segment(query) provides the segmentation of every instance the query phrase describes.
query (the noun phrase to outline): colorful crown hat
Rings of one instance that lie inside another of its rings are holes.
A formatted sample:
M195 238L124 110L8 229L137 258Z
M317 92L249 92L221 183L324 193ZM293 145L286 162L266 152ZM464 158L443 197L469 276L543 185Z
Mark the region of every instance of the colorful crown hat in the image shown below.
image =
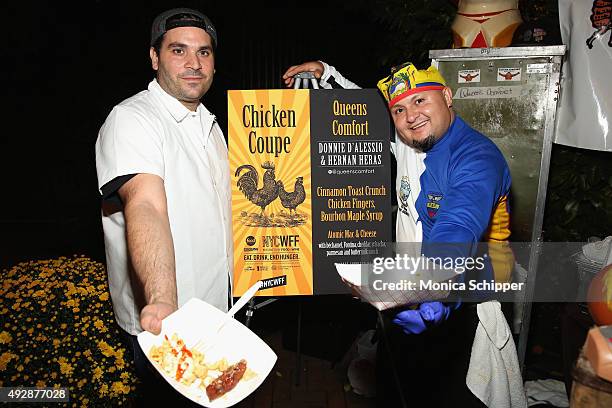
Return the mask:
M403 98L415 93L430 90L440 90L447 86L443 77L435 67L431 66L425 70L418 70L410 61L397 67L393 67L389 76L379 81L377 86L381 91L388 102L390 107Z

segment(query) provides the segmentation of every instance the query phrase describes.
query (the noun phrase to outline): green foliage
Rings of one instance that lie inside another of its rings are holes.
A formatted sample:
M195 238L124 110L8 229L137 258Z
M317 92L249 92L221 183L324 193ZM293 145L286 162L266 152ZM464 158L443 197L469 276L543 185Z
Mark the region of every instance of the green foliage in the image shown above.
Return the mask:
M558 0L519 0L519 7L522 16L525 21L537 21L543 19L558 19Z
M383 40L379 45L377 63L388 72L389 67L410 61L420 68L429 64L428 54L430 49L446 49L452 46L452 38L450 27L456 13L456 8L447 0L375 0L371 1L363 0L356 0L351 7L358 9L363 8L370 12L374 21L385 28L386 32L379 34Z
M581 242L592 236L603 238L612 233L612 153L579 149L558 145L554 145L551 163L543 229L545 241L572 241Z

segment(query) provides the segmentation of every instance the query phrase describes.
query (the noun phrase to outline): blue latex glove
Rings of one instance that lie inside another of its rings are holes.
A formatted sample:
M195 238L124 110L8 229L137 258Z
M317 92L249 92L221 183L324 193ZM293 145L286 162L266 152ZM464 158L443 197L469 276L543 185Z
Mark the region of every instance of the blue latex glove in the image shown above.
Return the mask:
M452 306L448 306L440 302L426 302L421 304L420 304L418 309L410 309L400 312L394 317L393 322L401 327L404 332L408 334L419 334L423 332L428 328L439 324L448 318L452 310Z

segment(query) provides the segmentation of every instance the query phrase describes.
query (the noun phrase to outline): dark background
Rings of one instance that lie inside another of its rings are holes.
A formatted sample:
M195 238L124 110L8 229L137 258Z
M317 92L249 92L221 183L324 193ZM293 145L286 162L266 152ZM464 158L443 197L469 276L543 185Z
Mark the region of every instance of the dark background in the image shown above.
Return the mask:
M104 250L95 167L94 146L99 128L114 105L144 89L154 76L148 56L150 24L156 14L168 8L183 6L197 8L213 19L220 37L216 55L217 74L212 88L202 101L218 116L222 129L226 132L227 112L226 90L231 89L282 88L281 75L288 66L312 59L328 61L355 82L365 87L374 87L377 80L387 75L390 66L409 60L424 65L429 49L449 48L452 40L449 27L456 12L451 0L374 0L332 1L328 6L313 2L286 1L282 3L214 1L146 1L84 0L67 6L59 2L15 2L1 7L0 32L2 36L0 77L3 100L0 146L0 270L21 261L79 254L104 262ZM544 240L584 242L591 236L604 237L612 232L612 161L609 153L553 145L543 231ZM536 372L539 364L546 376L556 369L559 377L561 304L536 304L533 311L528 362ZM557 0L526 0L519 3L524 20L544 26L550 33L548 44L559 44ZM314 313L316 321L322 314Z
M202 11L212 19L219 34L219 45L216 57L216 74L212 89L202 100L219 119L222 129L226 132L227 105L226 89L281 88L281 74L291 65L314 59L322 59L335 65L357 83L371 87L382 74L374 63L377 34L383 30L358 7L350 9L341 2L315 8L304 2L286 2L278 7L262 2L247 4L225 1L120 1L100 0L80 2L68 7L57 2L11 5L3 13L4 26L3 65L8 70L1 75L5 104L2 137L0 141L0 171L3 179L2 208L0 215L0 267L6 267L19 261L63 255L83 254L103 262L104 255L95 167L94 146L99 128L114 105L144 89L154 76L149 57L150 23L159 12L177 6L193 7Z
M3 7L0 29L2 36L0 79L4 98L0 144L0 171L3 189L0 204L0 269L20 261L61 255L84 254L103 262L104 255L95 167L94 146L99 128L114 105L144 89L154 76L149 57L150 24L158 13L169 8L183 6L200 9L212 19L219 34L219 47L216 54L216 74L212 89L202 100L218 118L222 128L226 131L227 113L226 90L234 89L282 88L281 74L291 65L314 59L321 59L335 66L349 78L364 87L371 87L388 72L390 66L410 60L422 66L428 62L428 50L450 48L452 39L449 28L456 11L453 0L374 0L332 1L325 5L299 1L247 3L215 0L151 1L86 0L70 6L57 2L15 2ZM603 237L612 230L612 170L608 153L583 150L554 145L552 157L543 238L554 241L584 241L592 235ZM542 25L549 33L547 44L560 44L556 0L523 0L519 4L524 21Z
M359 174L350 180L328 173L329 169L361 169L365 166L345 166L321 165L321 158L328 156L316 148L311 149L312 180L318 180L317 187L347 189L347 184L357 188L367 186L375 187L388 184L388 180L393 180L391 169L396 167L395 161L391 159L390 144L391 127L390 122L385 120L388 116L387 105L378 91L373 90L363 91L357 96L353 90L336 89L329 92L315 92L310 95L310 116L318 120L311 120L310 127L311 146L317 146L320 142L337 141L354 147L364 140L370 142L382 142L381 166L371 166L372 174ZM395 225L392 213L391 187L386 196L374 196L354 197L358 199L372 199L376 204L370 212L382 212L385 216L379 223L366 220L357 221L312 222L312 243L329 242L328 235L330 231L341 231L376 230L376 237L361 237L357 235L345 241L360 242L391 242ZM384 250L380 247L371 246L369 250L376 251L376 255L353 255L349 257L342 255L328 256L328 249L312 247L313 271L328 271L332 273L318 273L314 279L313 293L318 294L350 293L350 289L339 279L334 264L353 261L370 262L373 257L383 256ZM369 122L369 138L331 137L332 121L337 120L341 123L347 122L339 115L335 115L332 106L336 100L343 104L364 104L367 108L367 115L357 117L359 123ZM329 206L329 197L321 197L316 194L311 194L312 214L343 212ZM351 200L350 194L340 199ZM354 209L355 214L361 212ZM341 243L346 240L334 241Z

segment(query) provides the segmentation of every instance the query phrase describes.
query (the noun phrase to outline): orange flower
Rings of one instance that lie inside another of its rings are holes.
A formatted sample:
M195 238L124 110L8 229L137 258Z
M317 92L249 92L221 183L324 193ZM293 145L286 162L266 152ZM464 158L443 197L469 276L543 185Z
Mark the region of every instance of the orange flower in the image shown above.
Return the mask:
M103 373L102 369L99 367L95 367L93 371L93 380L97 380L101 378Z
M115 364L117 368L121 369L125 367L125 360L124 362L123 358L118 358L115 360Z
M0 357L0 371L4 371L6 368L8 363L13 359L17 359L18 355L8 352L4 352Z
M0 332L0 344L7 344L11 342L12 341L12 337L11 336L8 332L4 331Z
M94 327L103 332L106 331L104 327L104 325L103 321L97 318L94 318Z
M33 293L32 297L41 297L45 296L45 290L41 289Z
M112 393L116 395L123 394L128 394L130 391L130 387L124 384L120 381L118 381L113 383L111 387Z
M60 357L58 361L58 362L60 366L60 372L65 375L67 376L71 376L74 370L72 366L67 360L65 357Z
M113 356L115 352L113 348L107 343L102 340L98 342L98 346L104 356L108 357Z

